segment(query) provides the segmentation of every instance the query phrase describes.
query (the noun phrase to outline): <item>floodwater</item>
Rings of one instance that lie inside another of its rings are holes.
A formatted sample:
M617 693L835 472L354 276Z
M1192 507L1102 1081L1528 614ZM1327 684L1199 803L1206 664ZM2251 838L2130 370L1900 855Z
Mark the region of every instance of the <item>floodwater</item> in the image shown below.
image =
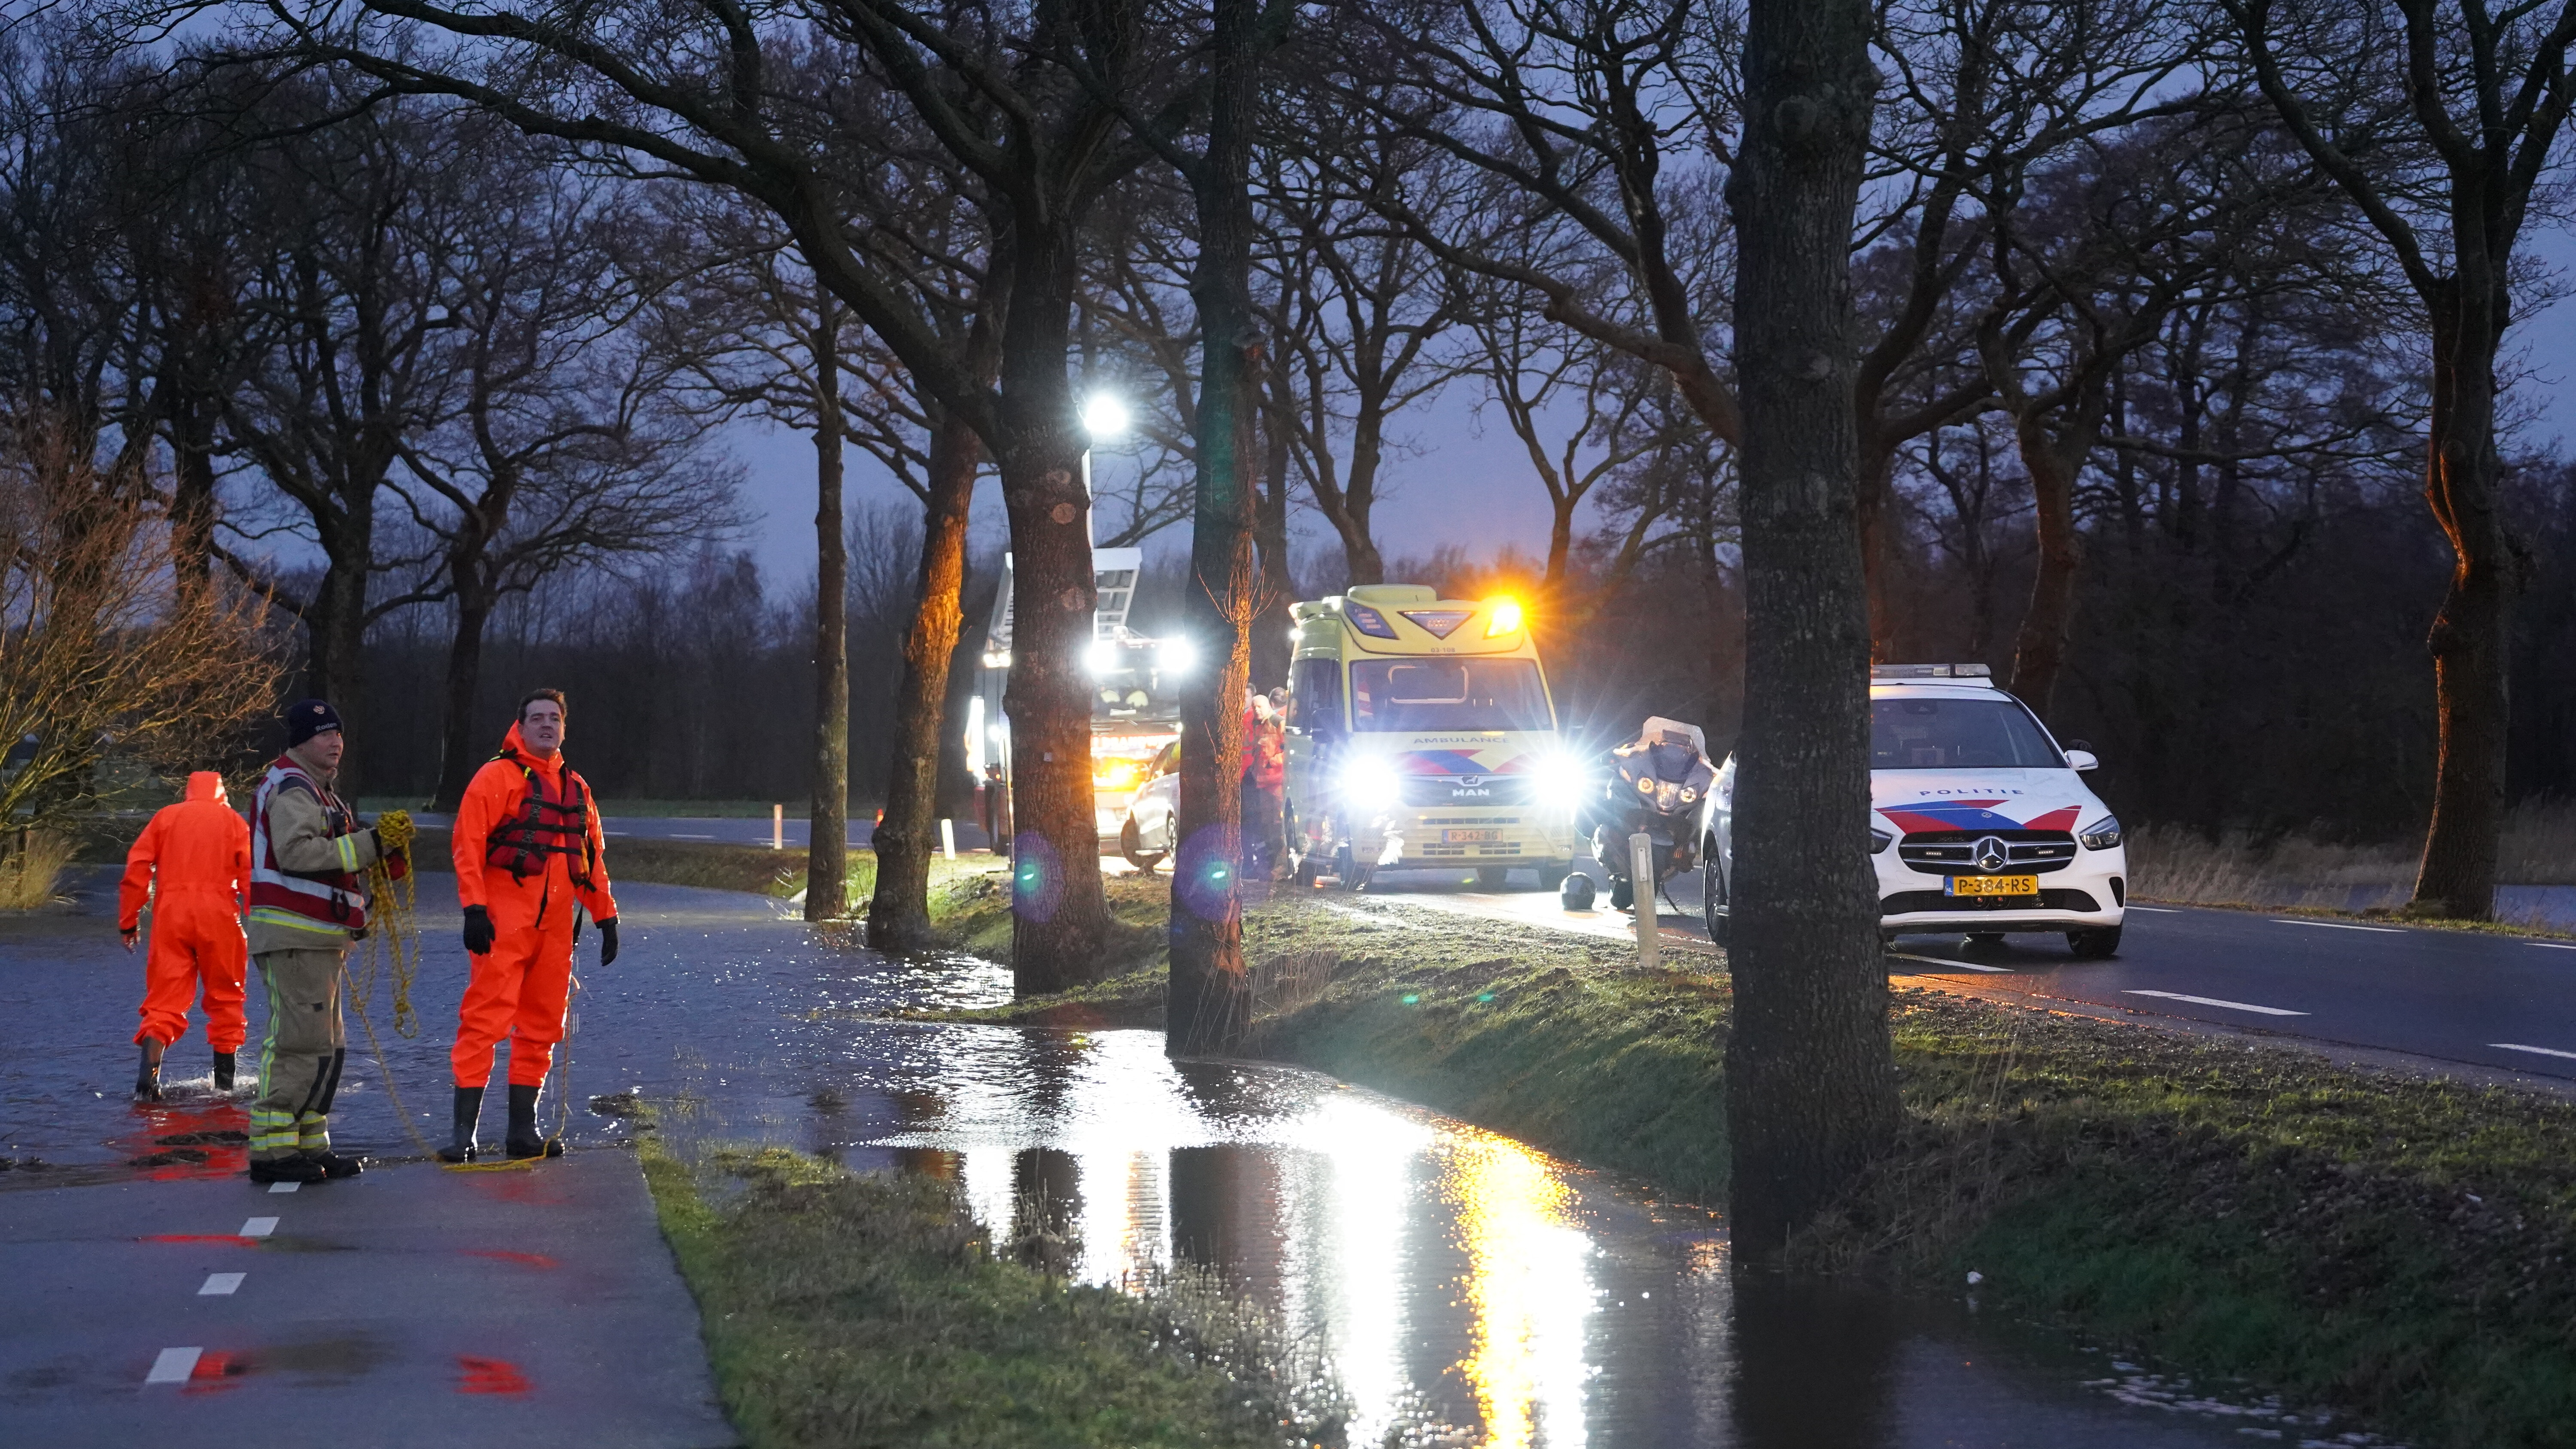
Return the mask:
M625 954L613 968L586 966L569 1066L575 1098L631 1092L659 1102L676 1147L757 1141L950 1179L999 1240L1041 1223L1071 1241L1076 1276L1114 1285L1175 1264L1211 1265L1288 1335L1325 1351L1350 1406L1349 1444L1845 1449L2083 1444L2108 1449L2326 1442L2345 1426L2283 1416L2274 1405L2218 1402L1956 1300L1924 1303L1834 1285L1733 1275L1722 1220L1441 1115L1289 1067L1169 1063L1151 1031L1071 1032L885 1021L888 1008L1006 1000L1008 972L973 959L892 960L821 937L773 903L725 893L639 885L622 889ZM204 1041L194 1030L172 1053L173 1102L147 1112L122 1101L141 966L117 947L96 881L77 915L0 926L0 1001L13 1044L0 1065L0 1190L123 1174L237 1173L241 1102L215 1099L203 1075ZM422 1029L410 1039L391 1034L386 983L373 994L393 1079L420 1130L444 1128L447 1045L464 966L452 905L422 912L428 947L412 996ZM355 1048L333 1127L341 1148L415 1155L355 1019ZM617 1118L583 1109L569 1114L576 1145L606 1143L625 1131ZM483 1119L487 1142L501 1130L496 1102Z

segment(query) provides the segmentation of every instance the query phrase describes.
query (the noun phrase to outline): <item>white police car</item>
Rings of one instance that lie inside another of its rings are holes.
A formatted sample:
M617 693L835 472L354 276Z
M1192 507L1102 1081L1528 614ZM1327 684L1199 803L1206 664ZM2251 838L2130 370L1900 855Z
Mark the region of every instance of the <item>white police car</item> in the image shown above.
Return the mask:
M2125 908L2126 866L2120 822L2080 778L2097 763L2080 740L2063 750L2024 704L1993 685L1985 665L1874 665L1871 682L1872 809L1869 838L1886 933L1964 933L1973 945L1999 941L2006 933L2062 933L2078 959L2107 959L2118 948ZM1711 937L1724 942L1733 873L1731 804L1736 762L1731 755L1720 771L1708 805L1703 896Z

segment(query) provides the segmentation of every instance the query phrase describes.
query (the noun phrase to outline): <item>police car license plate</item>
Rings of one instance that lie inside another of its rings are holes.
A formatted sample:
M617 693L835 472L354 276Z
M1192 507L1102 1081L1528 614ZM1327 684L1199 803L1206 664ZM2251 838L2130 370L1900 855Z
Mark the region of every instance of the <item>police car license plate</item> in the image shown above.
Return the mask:
M1480 843L1499 842L1504 835L1500 829L1447 829L1442 832L1442 843Z
M1949 878L1949 894L1953 896L2017 896L2038 894L2037 875L1996 875L1992 876L1953 876Z

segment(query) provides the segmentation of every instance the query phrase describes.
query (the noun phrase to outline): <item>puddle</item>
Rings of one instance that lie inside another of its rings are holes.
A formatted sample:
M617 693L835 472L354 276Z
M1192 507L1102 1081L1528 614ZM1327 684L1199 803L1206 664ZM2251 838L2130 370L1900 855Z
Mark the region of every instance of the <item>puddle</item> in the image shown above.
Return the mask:
M1917 1445L2161 1449L2336 1438L2329 1425L2285 1422L2275 1406L2213 1397L1950 1304L1733 1274L1721 1220L1437 1114L1284 1066L1171 1064L1150 1031L1049 1032L883 1020L894 1007L1007 1000L1009 971L963 957L896 962L814 933L777 902L669 887L622 887L625 953L613 969L584 963L565 1114L550 1086L543 1120L563 1120L577 1149L627 1136L636 1099L658 1104L662 1131L684 1155L715 1143L764 1143L950 1179L998 1240L1052 1234L1067 1271L1094 1283L1131 1283L1183 1264L1211 1265L1298 1342L1323 1348L1352 1410L1349 1445L1785 1449L1908 1449ZM104 920L97 939L0 934L0 1011L52 1050L0 1059L0 1156L40 1156L55 1168L0 1174L0 1192L84 1178L209 1172L238 1128L239 1103L197 1099L141 1111L104 1093L130 1070L133 971ZM384 1037L392 1084L416 1127L444 1135L447 1048L465 973L453 915L424 910L417 1037ZM355 1019L351 1063L332 1128L340 1150L418 1156ZM512 1394L508 1364L459 1364L458 1392ZM498 1174L475 1184L498 1195L545 1193L543 1174ZM129 1168L132 1158L186 1149L208 1161ZM300 1372L364 1371L354 1359L315 1360Z

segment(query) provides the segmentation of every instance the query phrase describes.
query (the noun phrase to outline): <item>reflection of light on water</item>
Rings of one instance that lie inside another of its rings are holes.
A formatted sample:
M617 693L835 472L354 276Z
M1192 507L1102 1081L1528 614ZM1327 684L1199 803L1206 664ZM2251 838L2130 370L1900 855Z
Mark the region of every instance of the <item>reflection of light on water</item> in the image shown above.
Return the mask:
M1104 1151L1079 1154L1081 1260L1075 1276L1090 1283L1116 1283L1138 1269L1168 1264L1170 1258L1167 1172L1164 1153Z
M1321 1162L1320 1189L1324 1198L1323 1240L1300 1253L1293 1241L1287 1256L1312 1282L1320 1298L1320 1315L1329 1326L1331 1354L1355 1409L1349 1441L1362 1444L1379 1442L1411 1387L1402 1346L1408 1335L1404 1301L1406 1274L1399 1234L1413 1190L1414 1161L1435 1135L1420 1123L1369 1102L1335 1092L1295 1124L1295 1137Z
M1547 1162L1512 1141L1481 1132L1460 1131L1447 1139L1441 1190L1457 1207L1456 1230L1470 1260L1464 1295L1473 1315L1467 1355L1456 1367L1475 1392L1491 1449L1583 1443L1586 1324L1595 1302L1585 1267L1591 1244L1570 1218L1575 1194Z
M994 1238L997 1247L1010 1237L1016 1197L1012 1151L1005 1147L969 1147L960 1152L962 1188L969 1210Z

